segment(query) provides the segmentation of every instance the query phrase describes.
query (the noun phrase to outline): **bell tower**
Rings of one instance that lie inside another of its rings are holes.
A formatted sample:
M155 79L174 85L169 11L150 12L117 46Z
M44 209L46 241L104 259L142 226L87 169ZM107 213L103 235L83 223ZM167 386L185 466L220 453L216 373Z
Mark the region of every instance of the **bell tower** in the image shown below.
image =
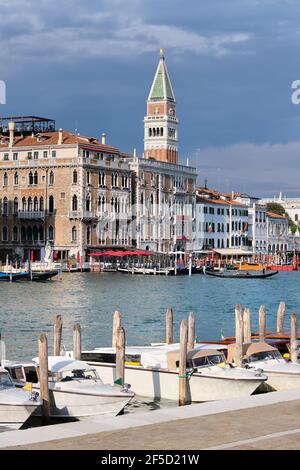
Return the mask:
M175 164L178 164L178 120L176 116L176 102L170 79L165 61L164 50L160 48L160 58L147 101L147 114L144 119L144 157Z

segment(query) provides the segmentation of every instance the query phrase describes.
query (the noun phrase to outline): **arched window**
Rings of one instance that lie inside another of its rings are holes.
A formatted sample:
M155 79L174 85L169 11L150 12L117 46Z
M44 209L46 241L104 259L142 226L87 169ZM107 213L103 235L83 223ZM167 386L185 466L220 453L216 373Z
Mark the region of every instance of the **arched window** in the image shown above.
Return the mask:
M42 241L44 240L44 231L43 226L40 226L39 231L39 240Z
M6 186L8 185L8 174L6 173L4 173L3 178L3 185Z
M15 171L14 178L14 185L18 185L19 181L18 173L16 172Z
M91 231L90 227L87 227L86 235L87 237L87 244L90 244L91 240Z
M54 183L54 174L52 170L51 169L49 176L49 185L53 185Z
M2 230L2 240L4 241L8 241L8 230L6 226L4 226Z
M49 200L49 213L54 213L54 199L53 195L50 195Z
M90 209L91 203L90 196L87 196L86 199L86 211L89 212L91 208Z
M8 201L7 197L4 197L3 202L3 215L8 215Z
M22 199L22 211L26 211L27 207L26 199L24 196Z
M34 176L34 185L38 185L38 175L37 171L35 171Z
M72 211L77 211L78 209L78 203L77 196L75 195L73 195L72 202Z
M39 207L38 198L36 197L34 197L34 211L38 211Z
M24 226L22 226L21 229L21 241L25 241L26 239L26 230Z
M32 172L30 170L29 176L29 180L28 178L29 185L33 185L34 181Z
M38 237L39 233L38 229L35 225L33 228L33 239L34 241L38 241Z
M32 229L31 227L27 227L26 233L26 237L27 241L32 241Z
M72 178L73 184L77 184L78 180L78 174L76 170L74 170L73 173L73 180Z
M17 214L18 212L18 199L16 196L14 199L14 204L13 208L14 214Z
M48 239L51 241L53 241L54 237L54 230L52 225L50 225L48 229Z
M72 233L71 238L73 242L77 241L77 230L76 226L73 226L72 229Z
M40 197L39 204L39 209L40 211L44 211L44 198L42 197Z
M33 204L32 199L30 196L28 199L28 211L32 211L33 209Z
M18 241L18 229L15 225L13 228L13 241Z

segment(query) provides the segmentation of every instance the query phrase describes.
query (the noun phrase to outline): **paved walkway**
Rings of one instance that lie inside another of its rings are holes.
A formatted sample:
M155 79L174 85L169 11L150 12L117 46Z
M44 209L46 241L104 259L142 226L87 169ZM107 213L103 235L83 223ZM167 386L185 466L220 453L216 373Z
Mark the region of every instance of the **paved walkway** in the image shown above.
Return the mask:
M279 392L237 400L227 400L222 402L193 405L171 410L163 410L145 413L112 418L97 419L63 425L50 426L36 430L40 437L29 437L34 430L18 431L20 438L14 439L13 433L1 433L11 437L10 442L0 437L0 447L18 449L73 449L120 450L141 449L145 450L156 449L166 450L175 449L187 449L191 450L206 449L300 449L300 390L287 392ZM66 437L61 439L47 438L47 433L52 427L52 437L55 429L57 438L60 427L60 435ZM98 426L102 427L103 432L95 432ZM23 433L29 432L27 438ZM69 437L65 434L68 429ZM18 443L26 445L12 445Z

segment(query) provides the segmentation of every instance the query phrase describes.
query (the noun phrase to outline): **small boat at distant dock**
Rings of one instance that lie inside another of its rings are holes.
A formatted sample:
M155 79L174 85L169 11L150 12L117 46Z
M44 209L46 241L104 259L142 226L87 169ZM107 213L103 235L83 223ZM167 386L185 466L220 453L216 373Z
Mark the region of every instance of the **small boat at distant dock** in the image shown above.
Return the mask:
M266 272L264 273L260 271L256 274L254 274L254 272L251 273L247 271L237 271L228 273L226 272L220 273L222 272L206 271L205 275L226 279L262 279L271 277L279 273L277 272L279 271L274 271Z

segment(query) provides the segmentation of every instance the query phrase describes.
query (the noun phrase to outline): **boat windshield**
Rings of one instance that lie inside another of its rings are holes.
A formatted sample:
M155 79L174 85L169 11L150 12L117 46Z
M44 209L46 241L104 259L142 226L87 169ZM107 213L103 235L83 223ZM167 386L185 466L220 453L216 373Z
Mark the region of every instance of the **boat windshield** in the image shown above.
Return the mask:
M203 357L199 357L192 360L192 365L194 368L205 367L213 366L218 365L225 364L225 358L223 354L214 354L216 355L212 355Z
M282 359L282 357L279 351L275 350L269 350L271 351L266 351L260 352L253 354L248 358L250 363L251 362L261 361L277 359Z
M2 372L0 372L0 390L6 389L9 388L13 388L14 386L12 381L8 373Z
M59 379L63 382L75 380L81 379L79 380L94 380L101 381L100 377L95 369L89 370L81 370L76 370L63 372L61 375L61 379Z

